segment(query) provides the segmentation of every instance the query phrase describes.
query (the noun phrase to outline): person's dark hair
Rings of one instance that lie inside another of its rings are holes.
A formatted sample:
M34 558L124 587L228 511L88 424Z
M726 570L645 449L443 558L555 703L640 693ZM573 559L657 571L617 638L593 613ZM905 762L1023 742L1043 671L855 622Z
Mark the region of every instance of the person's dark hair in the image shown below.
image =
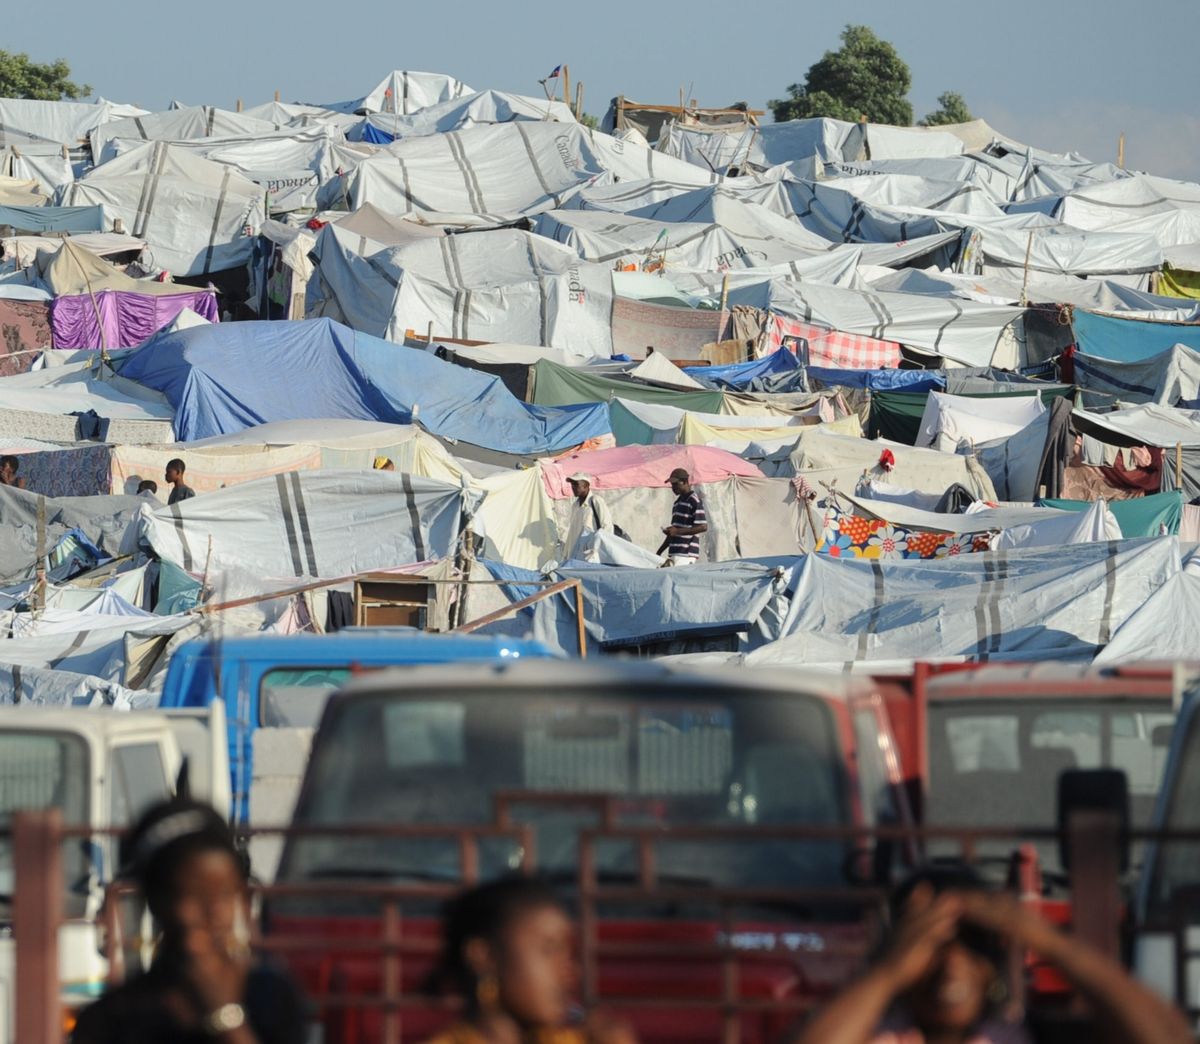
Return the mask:
M530 911L547 907L564 908L562 900L550 884L538 878L509 875L466 890L448 902L443 911L443 940L441 957L426 986L431 993L453 991L464 995L470 1003L474 1001L478 980L464 957L466 946L472 939L482 939L493 945L498 944L509 927L521 916Z
M166 463L166 470L174 469L183 474L186 470L185 462L180 458L173 458Z
M19 470L19 458L14 455L4 455L0 457L0 468L6 466L11 466L14 471Z
M965 863L953 862L942 864L933 864L920 868L902 882L889 897L890 918L893 925L897 924L911 895L920 885L928 885L936 896L948 891L967 892L984 892L993 890L974 868ZM972 925L962 925L958 931L958 939L964 946L988 960L998 971L1004 968L1007 958L1007 949L1002 939L994 933Z
M136 489L138 494L145 492L157 493L158 487L156 481L147 479L141 481Z
M224 818L209 805L183 797L176 797L152 807L142 815L122 844L121 858L125 873L137 882L153 916L162 923L168 921L177 873L186 860L196 855L212 851L226 852L235 860L244 877L248 877L247 861L236 845L234 836Z

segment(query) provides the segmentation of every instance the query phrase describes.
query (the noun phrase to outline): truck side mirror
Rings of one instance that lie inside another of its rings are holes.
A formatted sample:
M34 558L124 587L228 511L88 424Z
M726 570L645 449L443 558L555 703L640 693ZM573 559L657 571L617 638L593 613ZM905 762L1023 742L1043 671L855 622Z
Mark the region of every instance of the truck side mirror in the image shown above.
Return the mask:
M1130 861L1130 815L1127 777L1123 770L1108 768L1092 769L1068 769L1059 774L1057 788L1057 824L1060 862L1064 870L1071 870L1071 846L1069 826L1077 813L1109 813L1116 822L1120 872L1128 871Z

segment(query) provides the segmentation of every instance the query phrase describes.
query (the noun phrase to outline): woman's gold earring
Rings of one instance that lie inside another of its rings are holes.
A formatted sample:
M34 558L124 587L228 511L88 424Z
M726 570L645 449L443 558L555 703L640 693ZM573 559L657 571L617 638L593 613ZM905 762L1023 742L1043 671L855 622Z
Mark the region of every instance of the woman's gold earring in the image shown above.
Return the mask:
M496 977L489 975L480 979L476 988L476 999L481 1010L493 1010L498 1004L500 991Z

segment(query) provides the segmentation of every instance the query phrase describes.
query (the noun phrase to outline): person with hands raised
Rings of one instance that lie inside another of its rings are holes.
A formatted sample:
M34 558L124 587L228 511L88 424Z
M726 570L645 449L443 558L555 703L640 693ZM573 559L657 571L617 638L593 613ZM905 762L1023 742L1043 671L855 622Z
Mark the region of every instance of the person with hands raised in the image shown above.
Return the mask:
M1022 946L1055 965L1093 1007L1095 1017L1078 1040L1103 1044L1183 1044L1192 1040L1182 1015L1130 977L1119 966L1027 910L1011 895L986 892L979 878L965 866L929 868L910 879L893 901L896 928L884 953L863 976L810 1019L790 1044L1030 1044L1036 1040L1024 1023L1011 1022L1002 1016L1006 995L1003 973L1010 944Z

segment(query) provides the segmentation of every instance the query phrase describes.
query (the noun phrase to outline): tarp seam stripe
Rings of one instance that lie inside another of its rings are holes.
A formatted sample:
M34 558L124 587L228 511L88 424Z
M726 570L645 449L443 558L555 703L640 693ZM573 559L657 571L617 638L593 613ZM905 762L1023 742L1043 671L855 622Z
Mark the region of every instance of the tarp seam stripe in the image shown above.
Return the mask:
M134 122L140 135L142 140L150 140L143 124L141 116L134 116Z
M463 299L461 321L461 332L460 337L465 340L470 339L469 328L469 315L472 292L469 288L463 291Z
M213 137L216 110L215 106L207 106L206 109L207 116L206 125L206 137Z
M986 661L988 654L987 603L992 567L991 554L985 553L982 560L983 575L979 583L974 613L975 617L977 634L976 645L976 657Z
M407 167L402 157L397 159L403 181L403 190L408 208L406 212L415 212L415 205L411 193L410 179Z
M20 665L12 665L13 692L13 700L15 704L21 703L22 687L22 673Z
M181 510L181 502L177 501L167 507L172 517L174 526L179 538L183 560L183 569L190 571L193 567L194 563L189 541L188 542L184 521Z
M226 167L222 180L221 187L214 213L209 242L205 256L204 270L205 274L210 271L215 248L221 213L227 197L228 187L232 173L232 167Z
M514 124L521 139L531 166L545 195L553 199L557 207L560 201L558 195L554 193L539 166L525 127L522 121L516 121Z
M944 333L953 322L962 317L964 313L962 308L956 303L952 301L945 302L953 309L954 314L941 325L938 330L934 340L934 349L938 351Z
M301 562L297 542L297 535L284 473L277 473L276 478L277 491L280 504L281 514L284 522L294 573L298 577L303 575L303 566Z
M1106 541L1105 578L1105 591L1103 611L1100 624L1099 641L1100 646L1107 645L1111 639L1112 621L1112 613L1115 597L1116 575L1116 559L1119 549L1119 544L1115 541Z
M152 147L151 162L144 176L138 202L136 208L132 231L132 235L141 236L141 227L145 206L153 176L154 161L157 156L159 146L156 142Z
M465 165L465 158L461 157L457 145L457 140L454 132L448 132L446 136L447 144L452 160L458 167L462 176L464 187L468 196L469 203L478 213L479 209L475 201L470 178Z
M1077 354L1074 358L1074 364L1077 369L1122 390L1131 391L1153 397L1155 393L1155 389L1148 388L1122 381L1107 374L1102 370L1082 361L1081 356ZM1103 389L1082 387L1084 391L1103 391Z
M299 471L291 471L290 475L297 519L309 570L308 575L315 577L319 576L315 555L315 551L301 484Z
M860 660L865 659L868 651L868 643L871 636L875 633L882 608L884 596L884 575L881 563L877 560L872 560L870 564L873 576L874 586L874 599L870 612L866 628L859 632L856 658Z
M48 661L47 666L50 668L56 668L74 652L78 650L83 644L89 632L85 630L78 633L72 641L60 655Z
M487 215L486 208L481 185L467 156L465 146L460 137L458 137L457 144L464 168L470 184L474 189L477 211L480 215ZM456 136L459 132L452 132L452 136Z
M401 475L402 485L406 500L413 538L416 561L424 561L426 554L420 524L411 474L406 472Z
M1003 635L1003 626L1000 609L1008 573L1007 553L1003 548L995 552L996 557L995 561L996 575L994 582L994 588L989 605L991 629L991 635L990 648L993 653L1001 650Z
M146 203L142 223L142 230L138 234L140 238L145 237L149 221L152 214L159 181L166 163L167 151L163 143L155 143L160 150L158 163L154 166L154 172L150 187L149 196Z

